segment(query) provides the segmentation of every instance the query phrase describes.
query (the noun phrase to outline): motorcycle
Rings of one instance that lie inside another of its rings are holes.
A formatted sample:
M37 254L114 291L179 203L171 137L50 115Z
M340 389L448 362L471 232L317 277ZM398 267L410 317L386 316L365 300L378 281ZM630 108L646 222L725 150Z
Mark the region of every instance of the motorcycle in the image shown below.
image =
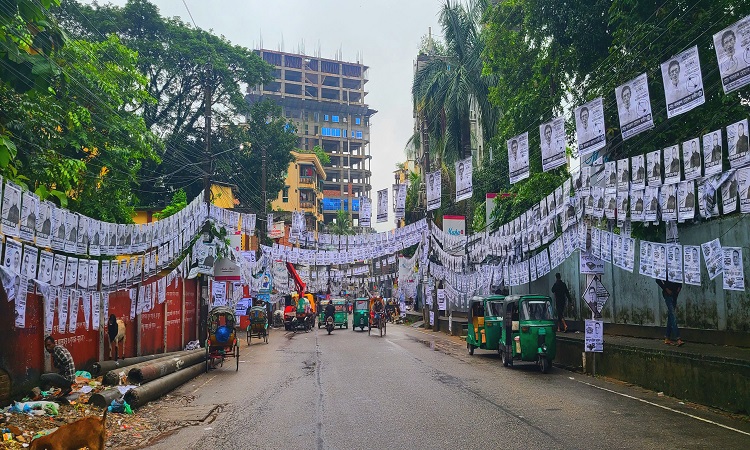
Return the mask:
M334 320L333 316L330 316L326 318L326 323L325 321L326 327L326 329L329 335L331 334L334 328Z

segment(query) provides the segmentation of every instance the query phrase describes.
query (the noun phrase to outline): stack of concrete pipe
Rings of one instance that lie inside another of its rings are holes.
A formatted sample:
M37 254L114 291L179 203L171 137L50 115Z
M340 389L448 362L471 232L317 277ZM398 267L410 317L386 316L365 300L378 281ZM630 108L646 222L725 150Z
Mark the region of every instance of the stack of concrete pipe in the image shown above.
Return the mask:
M125 399L132 408L137 408L153 400L158 398L198 375L205 369L201 363L205 362L205 348L187 351L175 352L168 355L108 371L104 376L104 385L118 385L122 376L127 375L128 381L133 384L145 383L140 386L132 389L126 393ZM106 407L114 400L122 396L116 388L110 388L91 396L89 402L100 407Z

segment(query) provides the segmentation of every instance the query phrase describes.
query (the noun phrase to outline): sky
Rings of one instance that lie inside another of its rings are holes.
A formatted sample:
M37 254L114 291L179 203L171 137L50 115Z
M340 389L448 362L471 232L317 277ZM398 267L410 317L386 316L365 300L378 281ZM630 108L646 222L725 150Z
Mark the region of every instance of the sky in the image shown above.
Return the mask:
M344 61L361 62L370 67L366 101L371 108L378 111L371 120L372 189L371 198L375 199L377 190L391 187L396 163L405 161L404 146L413 132L411 89L414 62L421 38L432 28L433 35L439 36L438 15L442 0L273 0L184 0L188 7L180 0L151 0L160 10L162 16L171 17L178 16L185 22L192 23L188 8L197 27L227 37L232 43L252 49L264 48L296 53L302 43L306 54L313 55L319 48L321 57L333 59L340 50ZM374 225L379 232L393 228L393 212L389 210L389 222ZM123 6L126 0L99 1L103 4L110 3Z

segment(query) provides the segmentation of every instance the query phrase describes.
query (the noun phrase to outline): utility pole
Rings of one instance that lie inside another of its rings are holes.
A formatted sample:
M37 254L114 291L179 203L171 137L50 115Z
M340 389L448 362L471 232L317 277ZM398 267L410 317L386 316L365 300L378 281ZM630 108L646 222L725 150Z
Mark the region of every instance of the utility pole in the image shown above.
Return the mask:
M208 207L210 207L211 195L210 189L212 169L211 133L212 107L211 109L212 91L211 81L213 72L211 63L209 62L205 66L204 83L205 134L205 143L204 162L205 166L204 173L204 201Z

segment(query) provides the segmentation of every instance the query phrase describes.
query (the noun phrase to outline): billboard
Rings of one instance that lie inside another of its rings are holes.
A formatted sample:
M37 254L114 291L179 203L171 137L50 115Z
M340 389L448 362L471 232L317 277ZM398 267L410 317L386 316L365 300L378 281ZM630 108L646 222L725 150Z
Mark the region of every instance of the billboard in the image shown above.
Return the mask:
M463 236L466 234L465 227L465 216L457 215L443 215L443 232L448 234L452 236Z

